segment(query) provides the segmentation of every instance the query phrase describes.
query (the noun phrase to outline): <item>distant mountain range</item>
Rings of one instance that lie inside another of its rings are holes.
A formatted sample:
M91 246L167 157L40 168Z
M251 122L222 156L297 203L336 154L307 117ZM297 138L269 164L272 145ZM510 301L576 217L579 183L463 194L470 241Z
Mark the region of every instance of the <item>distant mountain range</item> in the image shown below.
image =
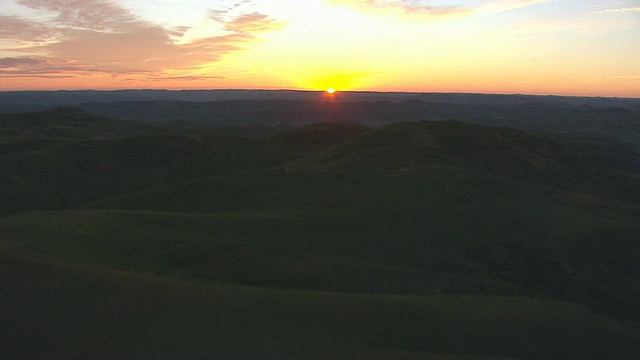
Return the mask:
M199 127L252 127L256 137L266 130L265 126L287 127L326 122L344 122L357 123L367 126L377 126L406 121L458 120L483 125L511 127L537 134L563 134L570 133L583 136L604 136L621 141L640 150L640 99L476 94L345 92L333 96L322 92L237 90L183 91L149 90L111 91L0 92L0 113L30 112L47 110L57 107L75 107L96 116L132 120L145 123L162 124L177 131Z
M57 106L75 106L87 103L129 102L150 101L205 102L239 100L277 100L300 101L316 101L326 96L324 92L314 91L270 90L123 90L108 91L88 90L74 90L72 91L24 91L0 92L0 113L38 110L42 110ZM386 92L354 92L339 92L333 97L339 102L365 101L382 101L399 102L409 100L417 100L429 103L443 103L473 105L515 106L531 103L540 103L548 105L568 106L613 107L640 107L640 99L601 97L591 97L547 96L529 95L446 93Z

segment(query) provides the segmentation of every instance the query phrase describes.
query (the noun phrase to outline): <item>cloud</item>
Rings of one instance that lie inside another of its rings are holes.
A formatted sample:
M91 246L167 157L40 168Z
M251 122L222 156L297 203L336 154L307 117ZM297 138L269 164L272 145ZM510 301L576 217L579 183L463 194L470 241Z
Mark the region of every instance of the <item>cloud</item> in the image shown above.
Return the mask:
M52 21L57 24L62 28L117 32L125 31L129 28L135 28L141 26L144 22L139 19L128 11L111 1L99 0L18 0L17 4L36 10L43 10L56 14Z
M640 6L636 7L634 7L622 8L612 9L604 10L596 12L596 13L600 14L611 13L623 13L636 12L640 12Z
M358 9L358 10L381 13L386 13L390 11L407 14L445 16L446 15L456 15L469 12L469 10L458 6L451 6L433 5L432 1L420 0L325 0L329 5L340 6L346 6Z
M539 65L543 62L539 60L513 60L511 61L504 61L503 64L506 65L526 66L534 66Z
M492 1L488 1L477 8L476 11L479 13L486 13L490 14L499 13L516 10L532 6L543 3L550 2L556 0L494 0Z
M225 79L225 77L219 76L177 76L155 77L147 77L147 80L157 82L173 81L188 82L200 81L217 80Z
M109 0L17 0L18 5L49 15L38 17L38 20L29 20L13 15L0 15L0 41L14 43L14 47L0 50L9 50L19 55L0 60L0 66L13 69L0 72L0 76L27 74L54 75L64 72L68 75L81 75L89 73L144 75L154 72L159 74L171 72L174 77L178 71L186 78L201 65L217 61L225 54L241 49L257 39L262 33L279 28L283 25L271 17L255 12L242 12L239 6L247 2L241 2L226 10L219 11L207 21L217 23L222 32L210 36L202 35L184 42L185 35L192 29L188 27L166 28L141 18L120 6L118 2ZM73 65L61 65L68 59L72 60Z
M54 30L42 24L30 21L14 16L0 14L0 39L10 39L20 41L27 41L34 42L43 41L52 36L53 31Z
M273 19L266 15L261 14L257 12L246 14L244 14L237 17L228 22L224 23L225 29L232 32L232 33L244 35L246 37L253 37L254 34L273 30L281 28L283 24Z
M9 57L7 58L0 58L0 69L9 68L16 68L21 66L25 66L40 65L46 63L46 61L41 59L29 58L13 58Z
M640 79L640 74L635 74L637 75L626 75L620 76L608 77L611 79Z
M79 72L90 73L101 73L100 69L94 69L85 65L79 64L72 60L58 60L47 58L22 57L18 58L10 57L0 59L0 76L5 77L43 77L52 78L71 77Z
M52 79L64 79L75 78L75 75L68 75L62 74L58 75L52 74L48 74L26 73L7 73L3 71L0 71L0 77L9 78L29 78Z
M407 15L414 15L434 17L468 16L475 14L485 14L498 13L518 9L553 0L496 0L478 1L474 6L448 5L439 5L437 1L421 0L324 0L330 5L351 7L361 11L378 13L382 14L391 13L399 13Z
M614 80L631 80L640 79L640 74L632 74L630 75L625 75L613 76L594 78L583 80L583 82L598 82Z

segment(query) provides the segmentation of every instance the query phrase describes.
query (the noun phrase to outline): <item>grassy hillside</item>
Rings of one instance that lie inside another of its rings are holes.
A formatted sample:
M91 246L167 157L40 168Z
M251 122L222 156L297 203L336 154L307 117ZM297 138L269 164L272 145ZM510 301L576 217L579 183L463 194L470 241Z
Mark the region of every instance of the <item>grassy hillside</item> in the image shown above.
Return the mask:
M351 123L330 122L294 128L225 128L223 133L182 121L150 126L98 118L74 110L60 109L37 115L17 115L0 134L0 326L10 358L66 358L70 356L116 358L316 358L500 360L509 359L634 359L640 355L640 263L640 180L633 172L634 151L616 142L569 134L560 141L507 128L480 126L455 121L399 123L373 128ZM228 136L228 131L254 134L247 138Z
M96 210L26 213L2 219L0 228L22 247L79 262L96 262L129 269L253 285L380 293L454 293L530 295L536 294L577 301L609 313L636 314L638 297L636 257L640 248L634 240L640 233L640 227L616 218L604 218L586 210L573 208L544 197L544 189L482 174L434 166L422 172L387 176L364 175L357 177L325 172L302 172L266 171L225 175L115 198L93 204ZM128 209L106 211L99 208Z
M55 138L74 139L99 138L109 138L154 133L158 131L154 127L140 123L130 121L116 120L109 118L91 115L80 109L67 107L61 107L51 110L39 112L21 113L0 114L0 139L11 139Z
M46 134L35 135L31 138L23 138L24 134L0 143L0 182L4 185L0 189L0 216L19 211L38 209L60 209L118 194L160 186L210 175L266 167L296 155L290 145L223 136L205 132L190 134L163 133L161 128L154 129L158 133L141 136L133 134L126 136L104 138L101 132L95 133L90 122L78 127L78 131L83 134L83 138L52 138L56 131L47 130ZM8 137L11 131L4 129L1 133ZM108 124L118 128L118 122Z
M357 169L365 171L403 172L420 171L432 164L457 167L496 175L517 181L537 184L572 194L588 194L601 199L594 202L602 205L604 198L635 207L640 201L640 180L632 170L639 155L627 147L621 147L627 151L609 149L607 155L609 161L605 164L600 155L603 147L602 143L563 136L563 142L558 142L552 137L535 136L515 129L474 125L457 121L442 121L440 122L398 123L376 128L349 139L336 146L321 151L308 154L287 164L290 168L317 169L352 172ZM566 196L562 196L569 202L578 203Z
M208 359L212 358L239 359L273 358L282 359L413 359L436 360L632 359L638 352L638 329L590 312L581 307L561 302L510 297L470 296L379 296L262 289L186 283L97 268L12 256L2 251L0 265L0 282L3 289L11 289L0 296L3 354L12 359L66 358L121 359Z
M623 172L634 174L640 174L640 154L632 145L612 138L607 136L598 135L572 134L558 134L553 137L563 144L569 153L579 156L594 162L602 166Z

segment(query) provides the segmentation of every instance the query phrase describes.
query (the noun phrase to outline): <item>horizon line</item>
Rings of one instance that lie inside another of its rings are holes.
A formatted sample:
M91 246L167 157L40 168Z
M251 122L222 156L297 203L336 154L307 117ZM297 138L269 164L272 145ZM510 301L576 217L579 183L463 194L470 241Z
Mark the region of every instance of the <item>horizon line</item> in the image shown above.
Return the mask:
M345 93L382 94L422 94L426 95L430 94L434 95L438 94L451 95L480 95L515 96L548 97L573 98L590 98L630 100L640 100L640 96L636 97L630 96L600 95L561 94L541 93L501 93L479 92L461 92L457 91L453 92L441 91L413 91L391 90L386 91L378 90L336 90L336 94ZM13 90L0 90L0 93L8 93L47 92L51 93L56 92L113 92L136 91L154 91L177 92L221 92L225 91L270 92L287 92L310 93L317 93L321 94L326 92L326 90L296 89L254 89L248 88L194 89L147 88L99 89L88 88L84 89L35 89Z

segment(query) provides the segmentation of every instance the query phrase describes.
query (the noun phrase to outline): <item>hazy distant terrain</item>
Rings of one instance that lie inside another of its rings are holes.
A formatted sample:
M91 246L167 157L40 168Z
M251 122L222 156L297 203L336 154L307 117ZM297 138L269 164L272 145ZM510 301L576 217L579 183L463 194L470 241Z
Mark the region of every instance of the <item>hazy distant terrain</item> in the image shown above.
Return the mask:
M541 133L570 133L603 135L629 142L638 147L636 140L640 135L640 99L514 95L428 93L398 93L346 92L331 96L323 92L232 90L201 91L123 90L110 91L0 92L0 113L45 110L61 106L70 106L83 109L94 115L159 123L214 125L302 125L320 122L353 122L374 126L403 121L446 120L454 119L486 125L505 126Z
M71 105L94 102L153 101L202 102L240 100L273 100L306 101L315 100L325 95L324 92L310 91L275 90L117 90L113 91L99 90L69 90L67 91L8 91L0 92L0 99L3 111L24 107L28 110L32 110L38 107L44 107ZM338 92L341 101L390 101L421 100L427 102L478 105L519 105L524 103L539 102L577 106L586 105L597 107L636 107L640 105L640 100L632 98L549 96L528 95L445 93L376 92L354 92Z
M516 359L635 359L640 357L640 122L638 100L447 94L340 94L335 99L319 93L275 92L132 92L0 93L0 165L0 332L6 357L16 359L86 357L94 358L355 359L452 359L459 360ZM32 112L15 113L22 105ZM49 109L47 104L68 106Z

